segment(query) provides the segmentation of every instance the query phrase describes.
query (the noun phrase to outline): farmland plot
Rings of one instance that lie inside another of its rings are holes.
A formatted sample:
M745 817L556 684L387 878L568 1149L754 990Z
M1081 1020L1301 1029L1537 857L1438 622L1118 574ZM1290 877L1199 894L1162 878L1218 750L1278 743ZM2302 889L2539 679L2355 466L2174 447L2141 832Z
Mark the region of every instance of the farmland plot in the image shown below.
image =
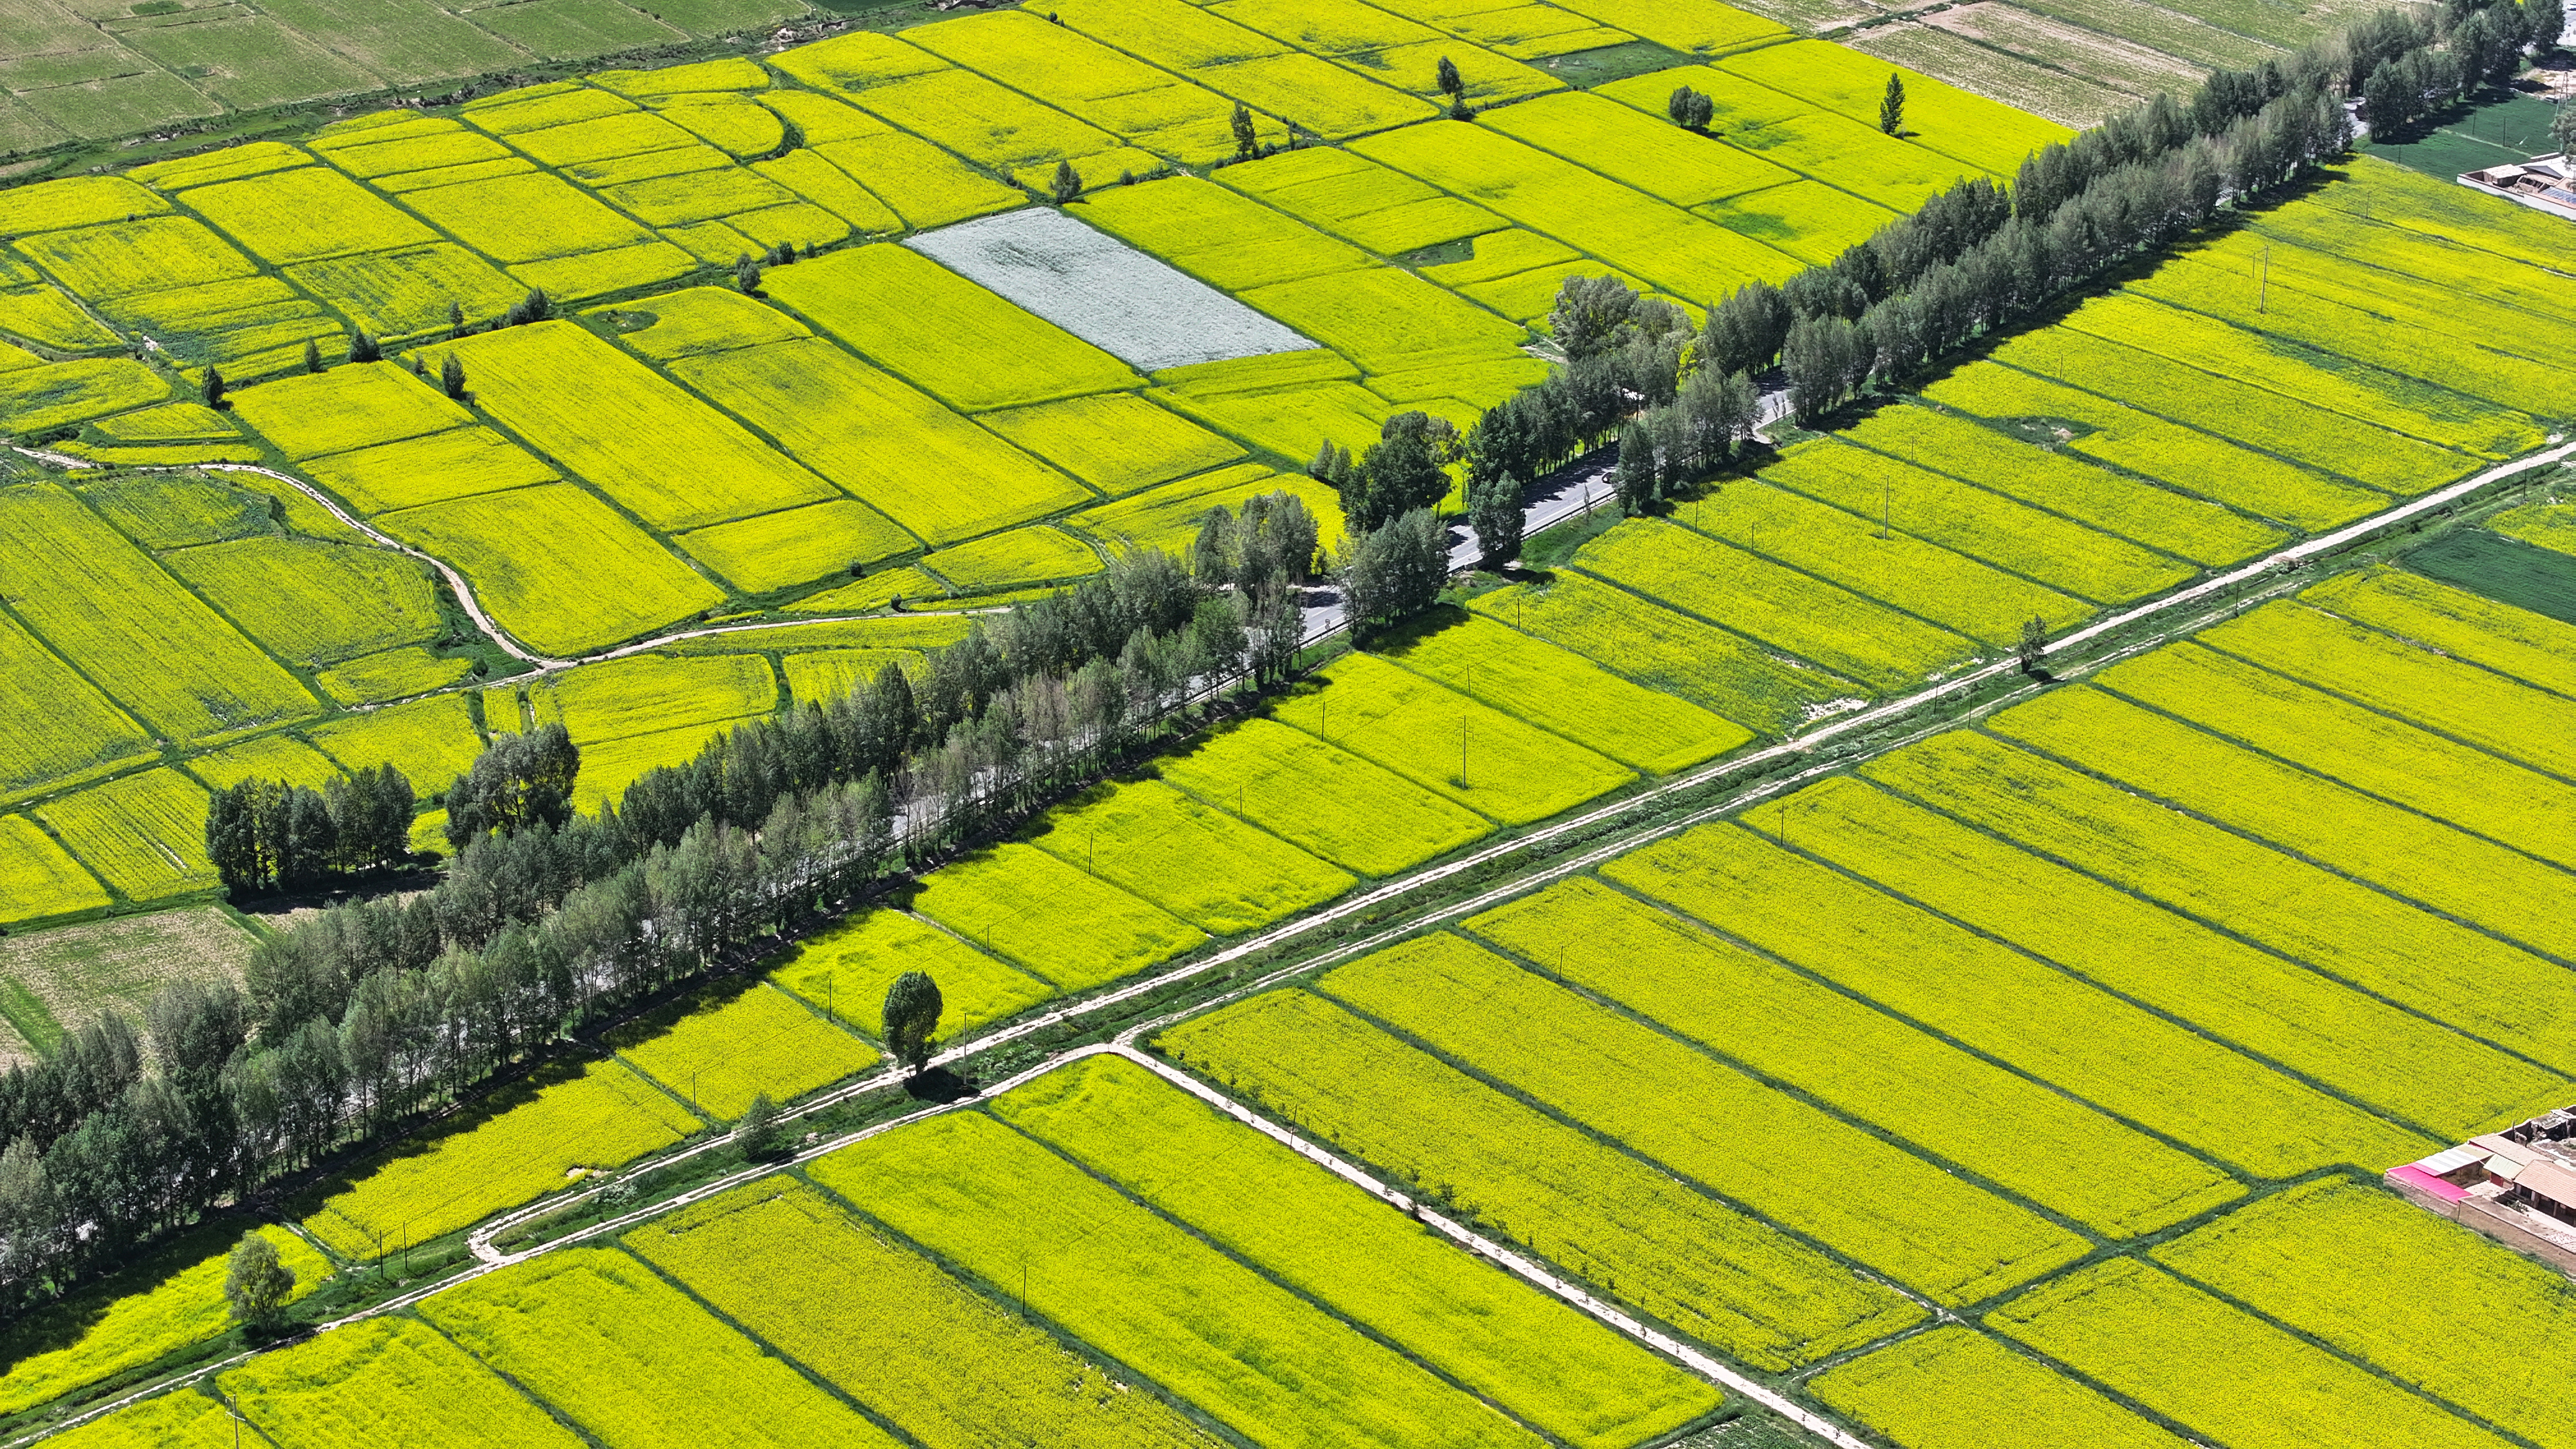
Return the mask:
M2046 145L2072 139L2069 129L1922 74L1902 73L1906 96L1904 140L1993 174L2011 176L2027 156ZM1821 40L1804 39L1736 54L1715 63L1719 67L1864 123L1875 124L1889 68L1850 48Z
M1157 1039L1173 1056L1234 1094L1261 1104L1347 1155L1355 1155L1541 1257L1741 1361L1776 1371L1821 1359L1918 1322L1924 1310L1878 1280L1854 1274L1808 1244L1370 1025L1321 997L1291 988L1260 995L1169 1029Z
M347 1257L372 1259L472 1224L490 1213L571 1185L584 1175L674 1143L700 1125L679 1102L613 1060L531 1090L524 1086L507 1089L439 1138L409 1142L362 1168L356 1182L329 1197L303 1226Z
M96 879L27 816L15 815L0 817L0 925L95 909L109 904L110 898Z
M1095 1056L997 1098L994 1114L1345 1316L1420 1354L1429 1364L1534 1426L1570 1444L1616 1449L1668 1432L1718 1407L1718 1391L1560 1302L1429 1234L1386 1205L1121 1058ZM1222 1161L1222 1181L1205 1169Z
M869 505L846 497L768 513L677 535L675 540L692 557L746 593L772 590L869 565L918 549L918 541Z
M534 649L573 654L644 633L721 602L724 592L690 570L631 523L579 488L556 484L462 498L386 514L377 521L385 531L448 561L469 579L484 606L502 627Z
M491 414L656 527L673 529L704 525L831 497L830 485L762 444L747 432L572 323L555 321L488 333L453 344L477 400ZM685 475L674 475L667 463L676 455L691 460Z
M1814 970L1881 1005L2140 1124L2265 1176L2286 1176L2345 1161L2381 1166L2417 1154L2421 1139L2092 987L1971 934L1954 924L1806 860L1740 826L1708 826L1609 863L1602 873L1784 960ZM1783 833L1795 837L1794 821L1784 817Z
M924 879L912 907L970 942L1015 962L1063 991L1079 991L1152 966L1194 948L1207 938L1198 928L1033 846L1014 841L949 865Z
M1813 720L1834 701L1859 699L1862 687L1822 670L1795 664L1699 619L1569 569L1545 584L1522 585L1477 596L1468 606L1477 613L1573 651L1660 692L1677 695L1764 734L1783 735Z
M2195 368L2066 325L2023 332L1996 349L1990 359L2273 454L2369 487L2399 494L2423 493L2476 470L2476 459L2297 398Z
M741 1116L758 1094L783 1102L874 1065L877 1054L785 993L756 985L729 1000L700 1002L666 1028L647 1027L620 1033L620 1040L631 1040L618 1059L715 1118L730 1120Z
M2359 1367L2139 1261L2115 1258L2034 1290L1988 1315L1988 1325L2220 1443L2331 1443L2365 1449L2496 1449L2508 1442ZM2262 1394L2242 1392L2245 1383L2262 1383ZM2206 1371L2218 1363L2229 1367L2222 1375Z
M1369 1441L1437 1443L1466 1449L1542 1443L1537 1436L1385 1345L1215 1248L981 1112L943 1116L856 1144L815 1162L812 1176L898 1231L994 1282L1025 1262L1028 1307L1151 1376L1229 1427L1264 1446L1325 1446Z
M900 910L874 909L855 914L823 932L802 939L772 965L769 980L837 1020L845 1022L873 1037L883 1037L882 1006L887 991L904 972L918 970L930 976L940 989L944 1009L935 1029L935 1039L948 1044L984 1025L1007 1018L1054 995L1053 986L969 946L956 937Z
M2390 1117L2451 1137L2462 1136L2566 1089L2557 1074L2351 988L2339 981L2042 856L2026 853L1980 828L1910 804L1865 784L1835 782L1800 793L1793 814L1808 822L1800 848L1936 911L2181 1020Z
M1926 408L1905 406L1883 409L1842 436L1861 445L2075 519L2087 525L2206 567L2238 562L2286 542L2289 535L2200 500L2140 483ZM1865 489L1846 504L1866 511Z
M1159 780L1105 786L1048 813L1031 832L1032 844L1072 866L1123 887L1213 935L1240 934L1334 898L1356 882L1354 877Z
M558 481L556 472L522 448L486 427L470 426L307 460L301 469L349 502L358 512L372 514Z
M1140 381L1119 360L901 245L881 244L833 255L768 273L763 284L779 301L864 354L961 410L974 411L1131 388Z
M2295 602L2284 600L2203 632L2199 642L2503 757L2566 778L2576 778L2576 703ZM2355 602L2328 595L2325 601L2349 610Z
M924 393L818 338L771 343L683 359L667 364L674 376L775 438L799 460L871 504L935 547L1048 514L1088 498L1080 486L960 417Z
M2576 1434L2576 1415L2545 1379L2510 1370L2523 1356L2576 1330L2576 1303L2563 1280L2545 1267L2451 1224L2376 1186L2330 1177L2273 1195L2153 1251L2157 1263L2359 1359L2402 1383L2416 1385L2532 1442L2559 1444Z
M2415 813L2264 757L2096 690L2078 689L2033 701L1999 715L1989 726L2008 739L2324 866L2560 960L2576 953L2576 875Z
M1660 289L1705 305L1714 304L1748 281L1782 281L1802 266L1792 257L1557 157L1481 127L1411 127L1354 143L1354 151L1486 206L1535 232L1554 237Z
M1879 502L1882 530L1891 530L1898 512L1907 518L1905 533L2068 595L2098 603L2124 602L2154 594L2190 578L2195 571L2183 563L1974 486L1832 438L1787 449L1779 462L1764 470L1764 481L1864 517L1871 502Z
M1491 832L1484 818L1376 764L1273 720L1254 719L1228 726L1195 743L1187 753L1160 757L1155 766L1161 778L1212 805L1349 870L1378 878L1396 873Z
M1895 692L1977 655L1978 643L1753 553L1667 522L1636 521L1622 524L1582 547L1573 560L1574 568L1704 620L1723 623L1759 642L1885 692ZM1758 544L1761 532L1749 529L1737 536Z
M65 1449L170 1449L174 1446L195 1446L199 1449L225 1449L235 1429L232 1417L217 1401L185 1388L132 1404L60 1435L55 1441Z
M2083 1239L1821 1110L1456 937L1434 935L1375 954L1324 976L1318 990L1567 1119L1940 1302L1955 1306L1979 1301L2074 1262L2087 1251ZM1808 1152L1830 1157L1881 1186L1866 1196L1819 1190L1821 1184L1776 1172L1775 1163ZM1662 1109L1669 1101L1691 1104L1687 1114Z
M2317 606L2564 697L2576 698L2576 625L2413 574L2391 570L2348 573L2307 592L2305 599Z
M0 493L0 583L20 618L170 739L192 743L257 724L299 717L317 708L308 693L225 622L59 486L38 484Z
M1464 928L1510 950L1530 965L1807 1093L2008 1191L2106 1235L2128 1236L2155 1231L2242 1195L2221 1172L1756 955L1580 877L1467 921Z
M582 1441L444 1336L417 1320L386 1317L353 1323L282 1352L254 1359L221 1375L220 1385L247 1420L281 1449L325 1449L355 1443L398 1449L454 1449L480 1445L572 1449Z
M777 1449L813 1444L890 1449L898 1442L627 1255L612 1248L558 1253L423 1303L422 1315L450 1338L608 1444L685 1443L703 1431L710 1415L727 1419L731 1442Z
M2094 611L2076 597L2006 572L1925 539L1881 527L1859 513L1848 512L1797 493L1759 483L1728 488L1694 505L1680 521L1711 538L1744 539L1749 549L1997 649L2011 646L2020 627L2008 621L2038 617L2058 629Z
M2288 762L2569 868L2576 868L2576 788L2294 680L2197 645L2181 643L2126 661L2093 677L2100 686Z
M1136 394L1106 394L981 415L977 421L1005 439L1055 464L1109 497L1118 497L1243 458L1245 449Z
M138 1283L129 1278L109 1278L100 1291L130 1290L105 1299L105 1306L63 1346L16 1359L0 1379L0 1412L15 1413L155 1359L184 1345L218 1336L232 1326L229 1305L222 1293L229 1249L181 1269L154 1283ZM299 1236L274 1225L256 1229L297 1277L293 1298L307 1296L331 1274L331 1264ZM77 1298L64 1306L67 1311L88 1301Z
M1737 148L1657 120L1640 110L1591 91L1552 96L1495 112L1487 124L1511 137L1564 157L1673 205L1693 208L1796 181L1799 174ZM1870 211L1881 210L1844 193L1834 193L1850 205Z
M576 745L630 737L687 723L721 721L768 713L777 703L776 679L767 659L756 655L683 658L643 654L591 664L554 675L529 688L533 717L539 723L561 722Z
M1031 208L914 236L905 244L1143 371L1304 349L1313 345L1307 339L1178 271L1057 211Z
M95 687L12 620L0 619L0 788L15 796L39 785L145 760L150 740L142 728Z
M311 667L434 638L440 624L429 570L422 562L385 549L361 549L304 539L264 537L209 544L172 553L164 560L176 575L225 612L274 656Z
M2053 379L1980 360L1923 389L1925 400L2006 426L2018 436L2119 468L2306 531L2324 531L2387 506L2387 495L2157 416L2153 413Z
M249 252L274 265L310 262L324 258L424 244L437 239L427 227L335 170L317 166L272 172L262 176L196 188L183 194L186 205L228 233Z
M1335 147L1312 147L1286 151L1219 169L1210 178L1309 225L1383 256L1392 257L1420 248L1492 232L1507 225L1502 217L1405 174Z
M1634 781L1633 773L1606 757L1393 665L1366 655L1352 655L1325 668L1321 686L1284 699L1274 712L1279 720L1349 750L1503 824L1526 824Z
M2077 1442L2100 1449L2184 1449L2184 1441L2072 1379L1965 1326L1951 1326L1913 1337L1818 1375L1812 1386L1823 1403L1909 1449L2048 1449Z
M1414 629L1380 649L1385 657L1409 670L1643 770L1667 774L1717 756L1751 739L1750 731L1696 707L1635 685L1581 657L1484 618L1445 609L1430 614Z
M279 380L243 392L233 401L237 414L290 458L299 462L321 455L346 453L463 427L476 421L471 412L395 362L347 365L320 373Z
M1035 12L1005 11L914 27L905 31L902 39L1060 108L1137 147L1191 165L1206 165L1231 158L1236 147L1228 124L1229 108L1214 94L1059 25L1046 25Z
M1218 1443L1154 1393L1131 1387L1075 1355L1056 1336L973 1292L939 1266L847 1215L812 1188L773 1177L633 1230L626 1246L781 1352L789 1355L930 1449L977 1449L1018 1436L1066 1449L1205 1449ZM889 1301L906 1305L901 1314L881 1311Z
M2380 894L2366 887L1983 736L1962 733L1937 739L1872 763L1865 771L1871 778L2092 873L2286 953L2444 1023L2563 1067L2575 1064L2548 1024L2576 1016L2576 989L2558 968L2493 938Z

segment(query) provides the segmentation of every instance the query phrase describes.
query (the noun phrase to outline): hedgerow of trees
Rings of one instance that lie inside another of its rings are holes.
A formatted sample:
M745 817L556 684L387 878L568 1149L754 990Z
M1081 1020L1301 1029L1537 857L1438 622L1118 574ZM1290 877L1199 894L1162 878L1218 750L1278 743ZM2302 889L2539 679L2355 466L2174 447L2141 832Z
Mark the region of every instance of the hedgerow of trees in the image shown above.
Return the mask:
M56 1055L0 1073L0 1310L58 1293L210 1210L455 1101L573 1033L728 961L754 958L780 929L849 907L893 863L927 866L954 842L1004 826L1129 761L1197 687L1239 675L1262 685L1287 677L1301 641L1294 589L1314 567L1313 519L1291 495L1251 499L1238 520L1201 538L1197 573L1163 551L1129 551L1083 584L997 615L911 675L892 665L850 693L736 727L685 764L650 771L593 815L568 811L580 755L558 729L500 738L446 791L452 818L473 821L434 890L336 906L254 948L244 985L177 983L154 997L138 1025L113 1013L70 1035Z

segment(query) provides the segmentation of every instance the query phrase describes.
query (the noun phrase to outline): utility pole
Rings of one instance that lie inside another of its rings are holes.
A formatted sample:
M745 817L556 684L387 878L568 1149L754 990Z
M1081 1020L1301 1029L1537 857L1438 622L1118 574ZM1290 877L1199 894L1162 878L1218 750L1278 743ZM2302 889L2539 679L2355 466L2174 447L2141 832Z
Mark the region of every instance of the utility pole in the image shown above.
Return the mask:
M2259 264L2258 281L2258 315L2267 311L2268 277L2270 246L2267 242L2263 247Z
M1892 479L1883 475L1883 506L1881 538L1888 539L1892 537Z
M1461 756L1460 785L1462 789L1469 788L1468 779L1468 750L1469 728L1468 722L1462 715L1461 728Z

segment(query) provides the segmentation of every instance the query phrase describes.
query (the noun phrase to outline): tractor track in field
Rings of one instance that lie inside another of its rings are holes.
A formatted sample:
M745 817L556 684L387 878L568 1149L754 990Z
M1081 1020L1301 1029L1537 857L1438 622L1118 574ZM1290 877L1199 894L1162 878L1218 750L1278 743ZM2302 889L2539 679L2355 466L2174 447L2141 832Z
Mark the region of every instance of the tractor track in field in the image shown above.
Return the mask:
M513 1254L494 1246L499 1235L582 1202L607 1187L729 1146L722 1136L635 1163L590 1187L503 1213L466 1234L474 1264L450 1278L317 1326L316 1333L402 1309L487 1274L565 1247L583 1244L905 1125L970 1106L1074 1061L1109 1053L1137 1063L1611 1327L1785 1417L1843 1449L1869 1449L1865 1441L1480 1235L1419 1205L1357 1167L1134 1046L1147 1033L1532 889L1849 766L1858 754L1826 757L1779 778L1758 781L1681 816L1621 834L1579 855L1516 873L1492 887L1265 973L1250 983L1123 1028L1109 1041L1066 1050L980 1090L803 1148L785 1161L749 1168ZM1043 1012L933 1055L930 1067L955 1066L1054 1026L1075 1023L1457 877L1576 832L1607 825L1734 776L1781 764L2017 671L2017 661L1999 660L1898 698L1834 719L1800 737L1705 766L1612 803L1399 879L1284 923L1173 971ZM2103 617L2052 642L2054 651L2075 648L2149 621L2163 622L2082 669L2139 653L2304 582L2298 571L2316 558L2450 508L2493 484L2576 457L2576 442L2561 442L2166 595ZM151 1395L246 1361L260 1348L147 1385L9 1444L13 1446L53 1436ZM803 1102L779 1118L790 1122L869 1093L900 1088L908 1078L897 1071L878 1071ZM1878 755L1957 724L1942 717L1903 732L1868 751ZM2223 596L2269 577L2273 586L2238 599Z

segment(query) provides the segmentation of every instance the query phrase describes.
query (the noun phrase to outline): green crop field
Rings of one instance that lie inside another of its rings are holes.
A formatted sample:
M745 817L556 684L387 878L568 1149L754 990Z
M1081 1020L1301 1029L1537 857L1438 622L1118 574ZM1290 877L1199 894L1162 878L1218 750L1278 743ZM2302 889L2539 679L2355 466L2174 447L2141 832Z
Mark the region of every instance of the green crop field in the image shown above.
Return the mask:
M1355 655L1326 669L1322 685L1284 700L1276 714L1281 721L1369 760L1502 824L1526 824L1632 782L1635 776L1609 758L1371 655Z
M2169 1225L2236 1197L2240 1190L2214 1170L1766 961L1589 881L1577 881L1470 920L1465 927L1526 962L1815 1096L2104 1235L2131 1236Z
M276 1444L299 1446L366 1444L433 1446L502 1442L539 1446L572 1446L583 1442L448 1338L416 1319L379 1318L226 1372L219 1384L245 1419Z
M1810 1104L1454 936L1433 937L1361 960L1322 979L1321 992L1599 1135L1941 1303L1972 1303L2072 1263L2086 1252L2083 1238ZM1862 1199L1772 1171L1769 1165L1794 1152L1824 1153L1867 1174L1880 1190ZM1688 1114L1658 1110L1663 1101L1691 1103Z
M618 1054L630 1066L713 1117L737 1118L758 1094L781 1102L868 1067L877 1054L784 993L757 986L730 999L701 1002L671 1023L630 1029L639 1039Z
M1466 1446L1541 1444L1536 1434L1341 1317L1155 1213L990 1116L959 1113L856 1145L815 1163L813 1176L894 1229L969 1269L997 1280L1027 1253L1026 1303L1179 1393L1228 1427L1265 1444L1310 1445L1402 1439Z
M883 1035L882 1008L887 989L906 971L922 970L940 985L944 1007L934 1033L944 1042L1013 1015L1055 994L1053 986L978 950L923 920L891 909L857 914L828 930L798 942L771 965L770 980L834 1018L873 1036Z
M1493 827L1482 817L1384 767L1275 721L1254 719L1213 734L1185 752L1156 762L1160 777L1214 806L1349 870L1373 877L1390 875L1487 834Z
M18 1358L0 1378L0 1411L13 1413L75 1388L151 1361L180 1346L221 1334L230 1324L223 1292L225 1257L218 1253L107 1303L93 1318L71 1312L64 1315L75 1327L64 1346ZM298 1235L273 1225L260 1230L296 1277L295 1295L309 1295L331 1272L331 1264ZM56 1325L38 1323L26 1327L39 1331Z
M2565 223L2366 153L2106 271L2048 231L2080 289L2018 299L1978 342L1703 467L1671 451L1649 507L1604 490L1612 449L1695 447L1696 420L1618 418L1723 346L1696 328L1744 284L1801 278L1963 180L2015 186L2025 158L2137 98L2271 62L2351 22L2349 5L2006 0L1891 17L1848 0L1116 0L810 16L771 0L204 5L62 0L0 48L0 719L0 1059L113 1104L76 1133L11 1078L0 1200L116 1222L7 1254L0 1433L17 1438L126 1397L66 1444L790 1444L1169 1449L1806 1443L1782 1403L1897 1449L2528 1445L2566 1441L2563 1284L2371 1182L2373 1173L2576 1100L2576 626L2563 603L2564 473L2532 469L2281 571L2265 558L2563 440L2576 324ZM1582 412L1583 466L1540 480L1572 516L1400 621L1236 668L1280 642L1265 591L1197 571L1206 520L1285 491L1318 527L1306 626L1361 551L1330 449L1366 460L1401 412L1427 414L1453 540L1491 419L1587 345L1562 285L1606 276L1679 309L1700 341L1629 350ZM181 981L246 991L243 1061L212 1076L260 1169L196 1235L97 1163L181 1137L165 999L127 1087L79 1034ZM216 793L250 781L325 788L387 763L414 785L413 862L219 899ZM558 859L525 834L453 863L444 792L494 739L560 722L583 754ZM427 1120L382 1123L349 999L375 971L469 1025L401 1048ZM870 879L797 854L853 818L767 802L854 763L885 769L892 843ZM299 1274L279 1335L234 1329L218 1240L260 1230ZM430 890L440 940L364 927L272 945L330 903ZM937 1069L896 1080L885 999L910 970L938 984ZM727 1131L760 1098L803 1106L768 1157ZM710 862L740 930L673 934ZM505 1078L448 1090L508 1002ZM2263 164L2253 123L2209 141L2227 187ZM1871 313L1863 349L1904 356L1900 307ZM1677 86L1709 98L1704 133L1673 123Z
M359 1167L355 1181L326 1199L304 1225L315 1237L346 1256L371 1260L472 1223L487 1214L567 1186L586 1170L606 1169L683 1137L700 1125L681 1102L619 1063L609 1060L534 1090L519 1089L436 1140Z
M774 1180L738 1190L630 1233L626 1245L708 1303L931 1449L976 1449L1008 1434L1032 1435L1069 1449L1200 1449L1218 1442L1155 1394L1133 1391L1078 1356L1053 1334L973 1290L876 1226L853 1218L815 1190ZM879 1311L890 1301L907 1305L902 1314Z
M2424 1400L2242 1309L2205 1294L2138 1260L2122 1257L2048 1285L2006 1305L1990 1320L2002 1331L2157 1411L2216 1434L2286 1433L2353 1446L2497 1446L2509 1442L2460 1420ZM2270 1386L2259 1404L2226 1388L2238 1375ZM2228 1364L2225 1380L2192 1370L2191 1365Z
M1386 1207L1119 1058L1086 1060L999 1099L995 1114L1238 1255L1269 1267L1287 1283L1389 1339L1414 1346L1428 1363L1542 1431L1574 1445L1626 1445L1675 1428L1716 1408L1718 1392L1560 1304L1416 1231ZM1229 1168L1222 1184L1197 1168L1218 1160Z
M912 907L969 942L1021 966L1061 990L1078 991L1151 966L1199 945L1206 933L1161 908L1033 846L1014 842L995 847L928 876Z
M596 1437L625 1444L685 1443L711 1412L726 1412L739 1443L787 1446L818 1443L888 1449L899 1442L729 1326L635 1259L613 1249L588 1249L554 1256L431 1302L423 1314L441 1332Z
M1293 991L1264 995L1182 1025L1160 1038L1169 1051L1220 1086L1260 1103L1427 1191L1570 1270L1615 1287L1611 1292L1747 1362L1777 1370L1820 1359L1918 1322L1923 1310L1882 1282L1851 1273L1820 1251L1632 1154L1373 1026L1320 996Z

